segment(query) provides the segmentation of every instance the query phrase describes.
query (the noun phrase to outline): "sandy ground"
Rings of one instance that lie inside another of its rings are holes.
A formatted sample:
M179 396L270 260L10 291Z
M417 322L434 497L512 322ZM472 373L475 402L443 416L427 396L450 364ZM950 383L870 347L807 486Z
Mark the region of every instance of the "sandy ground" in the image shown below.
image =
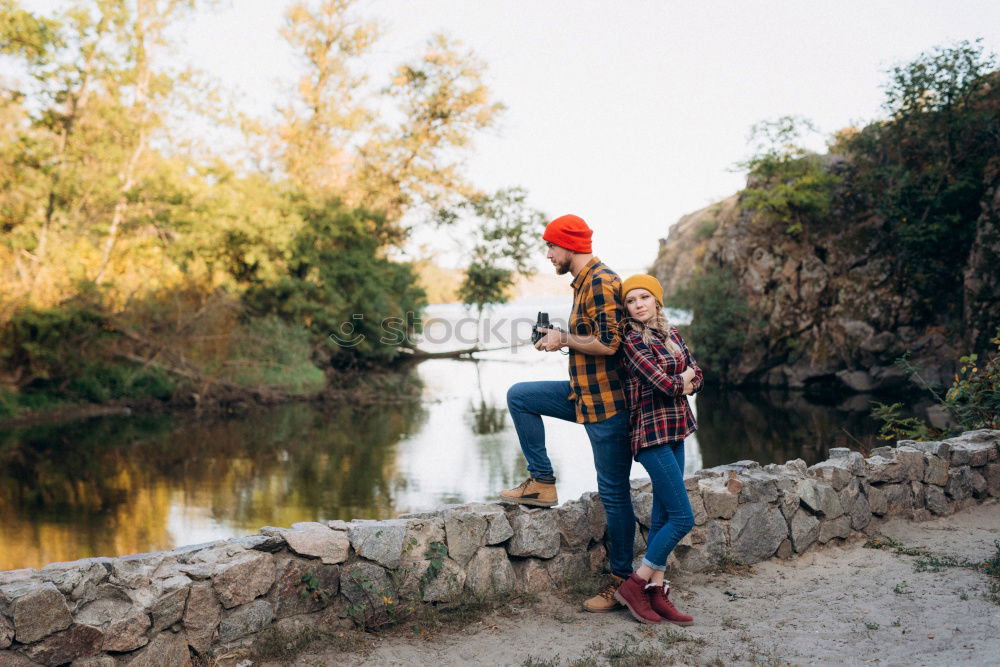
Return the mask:
M771 561L754 566L750 573L684 575L675 579L672 598L680 609L695 616L695 626L640 626L625 612L593 614L560 597L547 596L513 614L494 614L455 633L435 636L430 641L396 635L376 639L374 648L355 655L314 649L300 654L294 665L573 665L750 664L945 665L1000 664L1000 605L987 599L991 581L985 574L961 566L918 572L915 557L866 547L862 538L839 545L823 547L789 561ZM993 501L953 516L919 524L896 519L881 526L881 533L910 546L981 562L996 552L995 541L1000 539L1000 503Z

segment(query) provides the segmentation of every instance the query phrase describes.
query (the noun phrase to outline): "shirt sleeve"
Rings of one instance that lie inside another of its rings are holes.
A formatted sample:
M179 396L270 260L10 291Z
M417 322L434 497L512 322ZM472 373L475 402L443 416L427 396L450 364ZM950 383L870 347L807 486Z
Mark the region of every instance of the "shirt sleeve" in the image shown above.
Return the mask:
M664 372L658 363L656 355L642 340L639 336L631 335L626 337L623 346L625 364L628 370L658 391L669 396L674 397L683 395L684 383L681 375L670 375Z
M695 375L692 380L692 394L700 390L704 384L703 372L695 361L690 351L682 337L678 329L674 326L673 331L675 340L679 345L682 351L686 366L695 370Z
M618 351L621 341L621 328L623 317L623 310L620 297L620 281L603 275L596 275L591 284L593 294L594 312L594 321L593 332L600 342L614 351Z

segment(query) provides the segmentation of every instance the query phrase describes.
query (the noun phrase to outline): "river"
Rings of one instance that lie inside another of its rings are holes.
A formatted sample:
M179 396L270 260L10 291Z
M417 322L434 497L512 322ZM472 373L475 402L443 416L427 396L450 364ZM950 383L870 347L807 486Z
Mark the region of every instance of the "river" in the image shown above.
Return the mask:
M232 417L160 416L115 417L0 431L0 571L92 556L117 556L254 533L264 525L287 526L300 521L389 517L442 504L495 498L499 490L523 481L526 467L505 407L505 392L512 382L566 378L566 356L509 344L527 335L539 309L551 313L556 324L568 308L565 298L523 299L486 314L482 344L501 349L482 354L479 362L439 358L414 366L421 387L419 399L366 406L299 403L263 408ZM810 464L824 458L830 446L871 446L878 426L868 417L869 397L847 395L840 401L814 402L797 393L751 392L707 388L692 400L701 429L686 441L687 471L748 458L767 464L800 457ZM589 443L582 426L546 419L550 455L559 478L558 495L565 501L596 488ZM421 347L430 350L465 348L475 338L474 323L459 306L429 307ZM632 477L646 476L637 464Z

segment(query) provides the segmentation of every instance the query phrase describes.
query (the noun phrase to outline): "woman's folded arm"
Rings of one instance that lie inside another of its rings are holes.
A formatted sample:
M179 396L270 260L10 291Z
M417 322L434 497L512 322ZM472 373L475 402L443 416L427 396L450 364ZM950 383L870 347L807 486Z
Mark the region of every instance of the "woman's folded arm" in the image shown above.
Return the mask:
M673 375L665 373L659 365L656 355L640 338L632 336L627 338L624 342L624 358L627 368L656 390L673 397L684 395L684 382L681 374Z

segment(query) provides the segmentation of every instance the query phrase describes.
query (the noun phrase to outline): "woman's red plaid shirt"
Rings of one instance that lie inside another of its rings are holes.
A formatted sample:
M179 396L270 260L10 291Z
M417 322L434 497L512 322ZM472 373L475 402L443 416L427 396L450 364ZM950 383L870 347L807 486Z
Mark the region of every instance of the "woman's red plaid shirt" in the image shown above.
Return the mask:
M626 390L630 413L630 437L633 456L641 449L683 439L697 430L697 424L687 398L684 394L681 374L689 366L697 371L691 385L696 393L704 384L702 371L697 365L676 327L669 327L668 335L681 351L681 356L674 355L666 348L664 335L654 332L652 345L647 345L637 331L629 330L622 343Z

